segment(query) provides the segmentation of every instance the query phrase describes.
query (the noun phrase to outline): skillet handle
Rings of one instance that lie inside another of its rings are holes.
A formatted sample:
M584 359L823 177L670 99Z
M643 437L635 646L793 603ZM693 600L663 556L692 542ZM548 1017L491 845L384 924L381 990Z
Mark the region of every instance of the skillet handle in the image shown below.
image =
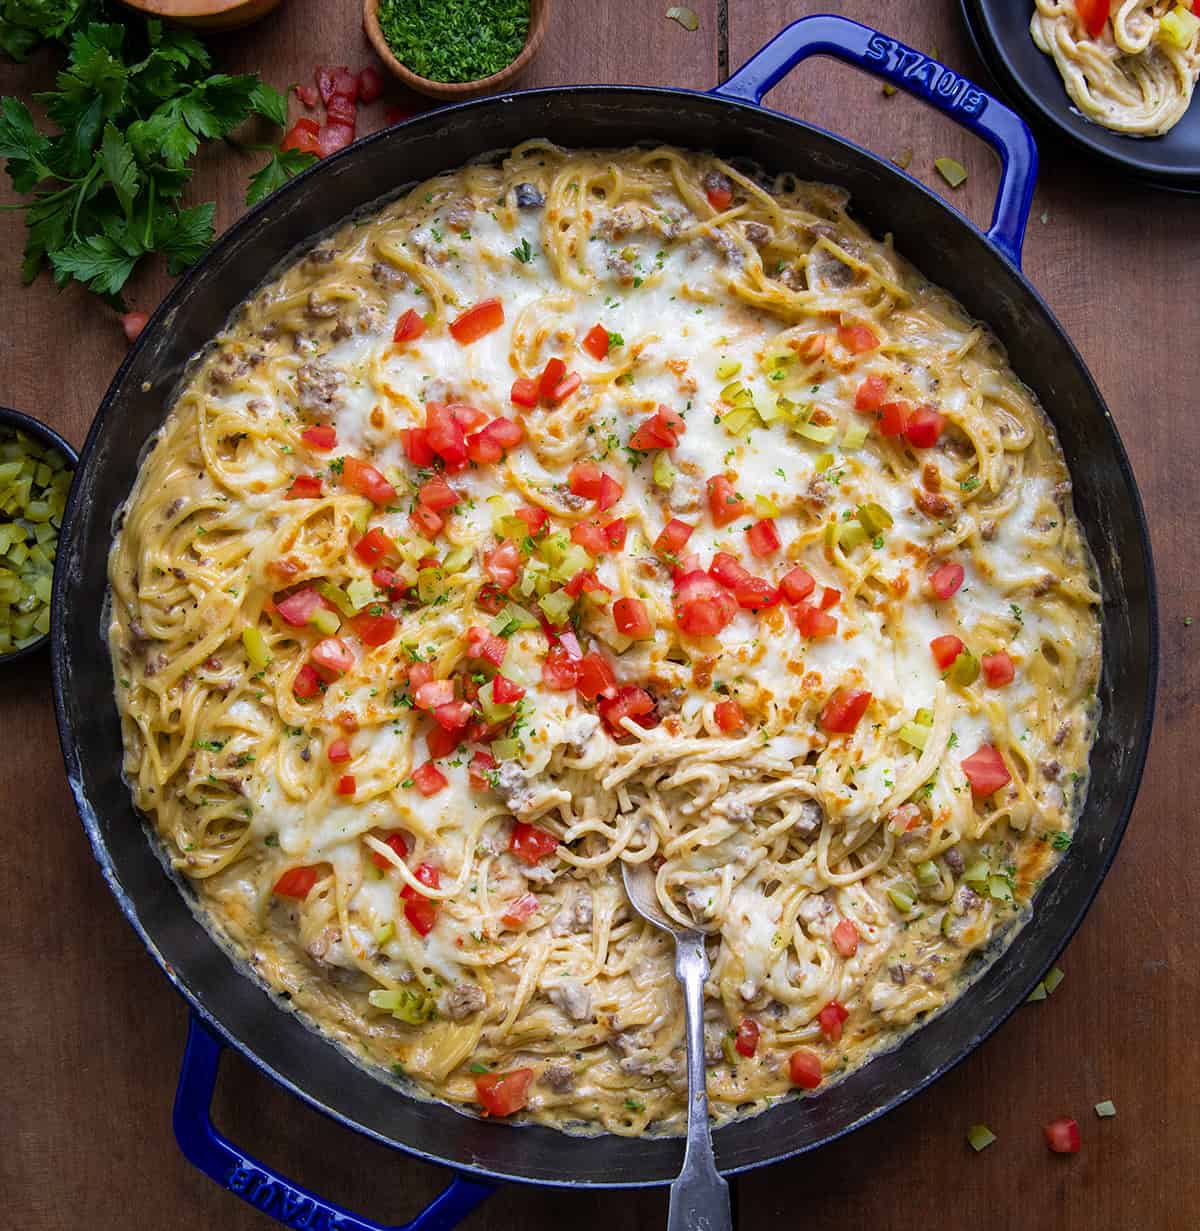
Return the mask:
M1038 156L1033 136L1022 119L999 100L934 59L890 37L854 21L835 15L814 15L793 22L710 93L720 97L759 105L767 92L795 66L812 55L830 55L895 85L938 109L993 147L1001 159L1001 179L987 239L1018 268L1037 174Z
M180 1148L189 1161L216 1182L252 1206L286 1226L307 1231L450 1231L494 1190L489 1186L455 1173L448 1187L409 1223L390 1228L357 1215L302 1188L242 1151L216 1130L211 1120L210 1109L223 1044L196 1016L192 1014L173 1111L173 1127Z

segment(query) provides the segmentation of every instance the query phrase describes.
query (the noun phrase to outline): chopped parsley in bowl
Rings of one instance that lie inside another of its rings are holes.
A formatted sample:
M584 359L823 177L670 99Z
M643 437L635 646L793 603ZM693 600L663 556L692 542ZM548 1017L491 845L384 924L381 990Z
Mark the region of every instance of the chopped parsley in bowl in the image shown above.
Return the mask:
M496 0L482 5L470 0L378 0L377 21L389 48L397 60L414 75L436 83L469 83L492 77L515 61L526 45L531 23L531 0Z

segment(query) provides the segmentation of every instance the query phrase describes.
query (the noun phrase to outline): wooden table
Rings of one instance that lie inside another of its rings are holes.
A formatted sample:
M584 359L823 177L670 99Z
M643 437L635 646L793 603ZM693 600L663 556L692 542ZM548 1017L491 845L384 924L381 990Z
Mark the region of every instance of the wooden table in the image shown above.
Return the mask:
M1200 999L1192 886L1200 863L1200 825L1188 800L1200 723L1200 628L1184 621L1200 611L1195 542L1200 520L1200 447L1195 350L1200 331L1200 202L1120 184L1069 153L1046 147L1024 265L1087 359L1124 433L1151 519L1162 601L1164 667L1155 737L1138 808L1113 873L1062 963L1067 981L1049 1002L1021 1009L989 1043L934 1088L889 1117L820 1154L739 1179L733 1188L741 1227L830 1228L1193 1228L1200 1224L1200 1056L1195 1045ZM0 1176L8 1225L35 1231L82 1228L265 1229L270 1221L223 1193L183 1161L170 1134L170 1108L187 1015L117 910L93 863L65 786L52 717L47 657L1 675L0 890L9 922L0 934ZM982 76L953 1L691 0L702 22L695 34L664 18L666 0L558 0L546 44L525 84L595 81L710 87L794 17L835 6L940 57L969 76ZM0 402L38 414L78 443L126 346L115 316L89 295L18 284L19 215L0 213ZM444 1174L334 1126L234 1057L225 1062L215 1113L223 1129L301 1182L378 1218L408 1218L441 1187ZM911 148L913 172L942 192L932 159L952 153L972 171L952 200L978 223L987 220L997 172L987 151L935 113L827 61L802 68L769 101L891 157ZM308 77L314 61L368 63L355 0L290 0L260 27L214 42L228 71L260 70L279 86ZM466 1228L657 1228L666 1224L663 1193L574 1195L512 1187L502 1191L466 1222ZM217 149L207 159L194 189L218 200L219 227L237 217L251 156ZM1079 1118L1085 1145L1074 1159L1048 1154L1038 1126L1064 1112ZM19 70L5 64L2 90L27 95L52 79L45 60ZM152 308L168 282L157 272L133 284L131 306ZM1000 1142L976 1157L962 1135L978 1119L994 1127ZM1091 1106L1113 1098L1119 1117L1101 1123Z

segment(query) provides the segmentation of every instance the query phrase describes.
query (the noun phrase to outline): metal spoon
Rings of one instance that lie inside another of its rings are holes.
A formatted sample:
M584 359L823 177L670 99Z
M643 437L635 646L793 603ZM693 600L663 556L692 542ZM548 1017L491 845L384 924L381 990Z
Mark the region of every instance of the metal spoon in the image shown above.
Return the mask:
M715 1167L708 1112L703 1035L703 987L710 968L701 931L679 927L662 912L656 893L654 873L647 864L621 863L626 892L637 913L654 926L673 935L676 948L675 974L683 989L685 1002L688 1090L686 1147L682 1169L670 1189L668 1231L728 1231L732 1228L728 1186Z

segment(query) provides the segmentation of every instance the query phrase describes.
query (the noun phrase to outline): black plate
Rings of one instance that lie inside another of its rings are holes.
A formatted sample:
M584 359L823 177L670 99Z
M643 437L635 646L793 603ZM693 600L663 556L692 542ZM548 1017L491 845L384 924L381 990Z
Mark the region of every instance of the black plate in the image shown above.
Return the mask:
M1182 119L1163 137L1137 138L1120 135L1084 118L1074 107L1053 59L1036 48L1028 28L1033 9L1032 0L962 0L963 15L982 59L1001 84L1009 99L1028 121L1044 129L1048 127L1086 153L1127 174L1162 187L1188 192L1200 192L1200 96L1196 97Z

